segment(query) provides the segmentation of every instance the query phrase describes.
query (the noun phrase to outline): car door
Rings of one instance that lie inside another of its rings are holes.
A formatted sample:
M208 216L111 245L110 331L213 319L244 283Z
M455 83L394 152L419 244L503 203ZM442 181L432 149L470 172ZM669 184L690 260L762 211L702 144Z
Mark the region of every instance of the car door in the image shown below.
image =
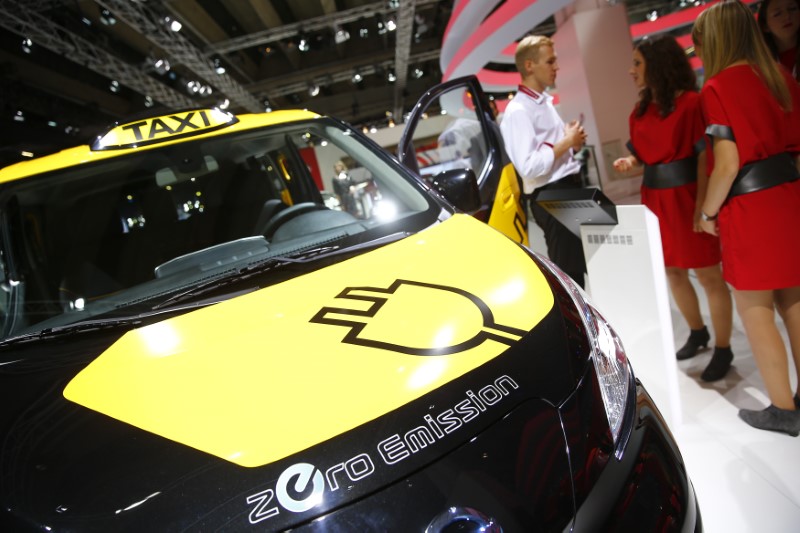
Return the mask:
M473 170L477 178L481 202L481 206L470 214L494 227L517 242L528 245L527 218L521 199L521 192L517 175L506 154L493 108L474 75L447 81L428 90L415 105L406 122L406 127L398 146L398 158L405 165L427 181L443 171L468 168ZM437 128L436 133L426 134L422 129L423 120L435 114L446 117L444 128Z

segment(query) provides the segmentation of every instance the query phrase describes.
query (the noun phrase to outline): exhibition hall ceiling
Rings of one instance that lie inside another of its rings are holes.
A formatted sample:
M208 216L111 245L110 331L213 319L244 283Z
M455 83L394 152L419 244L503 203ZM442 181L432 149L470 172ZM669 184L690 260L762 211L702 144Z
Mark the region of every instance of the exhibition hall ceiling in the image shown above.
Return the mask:
M134 116L194 107L225 106L235 113L299 107L338 117L359 126L398 123L425 90L443 79L439 59L443 36L456 1L447 0L0 0L0 53L2 117L2 163L15 159L21 149L39 154L89 140L110 123ZM624 2L632 23L702 3L683 0L628 0ZM530 28L540 33L553 34L555 27L552 17Z

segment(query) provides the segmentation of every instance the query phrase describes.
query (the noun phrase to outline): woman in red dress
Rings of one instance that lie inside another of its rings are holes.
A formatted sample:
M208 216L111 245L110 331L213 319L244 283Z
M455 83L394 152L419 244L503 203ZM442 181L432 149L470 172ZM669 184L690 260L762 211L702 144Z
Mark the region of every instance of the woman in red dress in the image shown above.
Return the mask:
M700 377L706 381L715 381L725 376L733 358L730 346L732 323L732 303L729 289L722 277L720 269L720 247L718 239L701 231L699 227L699 203L703 199L706 184L704 127L699 94L696 90L696 77L683 49L672 36L664 35L640 41L633 53L633 64L630 73L640 92L640 98L629 118L631 140L628 145L631 155L614 161L615 170L623 172L644 164L644 178L641 190L641 201L658 217L666 271L672 294L680 311L690 328L689 338L676 355L679 360L688 359L709 343L710 335L703 321L697 295L689 278L689 269L693 269L707 296L715 338L715 349L710 362Z
M738 416L755 428L784 432L794 436L800 435L800 398L791 389L787 349L776 325L775 308L779 311L787 330L796 372L800 379L800 232L796 231L800 224L800 86L772 58L751 12L739 0L724 0L702 12L691 31L696 50L704 63L706 79L701 95L707 134L713 141L713 156L707 193L702 204L701 226L704 231L721 238L723 275L734 290L734 298L771 403L765 410L740 409Z
M800 41L800 0L763 0L759 6L758 15L758 23L764 37L773 55L788 71L793 73L795 79L800 80L800 54L798 54L798 45Z

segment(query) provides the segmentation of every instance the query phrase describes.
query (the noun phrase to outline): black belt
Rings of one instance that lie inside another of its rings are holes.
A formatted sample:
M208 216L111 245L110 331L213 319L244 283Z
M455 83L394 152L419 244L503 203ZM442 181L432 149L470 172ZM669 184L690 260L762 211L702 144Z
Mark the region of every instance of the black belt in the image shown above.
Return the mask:
M769 188L800 179L800 174L796 166L793 156L788 153L782 153L756 162L744 165L737 175L730 190L728 198Z
M533 200L539 192L551 189L570 189L583 188L581 172L577 172L572 174L564 176L553 182L551 182L536 188L530 194L522 194L523 199Z
M665 189L677 187L691 183L696 181L697 167L697 158L693 156L686 158L666 163L651 165L645 164L644 169L643 185L652 189Z

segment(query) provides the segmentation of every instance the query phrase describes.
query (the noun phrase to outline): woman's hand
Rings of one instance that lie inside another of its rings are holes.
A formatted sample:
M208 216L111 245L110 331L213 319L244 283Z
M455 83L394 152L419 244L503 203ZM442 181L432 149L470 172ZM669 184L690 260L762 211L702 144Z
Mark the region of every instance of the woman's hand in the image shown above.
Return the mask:
M701 210L699 206L696 206L693 217L693 231L696 233L702 233L703 230L700 224L701 220Z
M719 236L718 227L718 220L704 220L701 218L699 222L700 229L705 232L715 236Z
M636 160L633 155L617 159L613 162L613 166L615 170L622 173L631 170L635 166Z

